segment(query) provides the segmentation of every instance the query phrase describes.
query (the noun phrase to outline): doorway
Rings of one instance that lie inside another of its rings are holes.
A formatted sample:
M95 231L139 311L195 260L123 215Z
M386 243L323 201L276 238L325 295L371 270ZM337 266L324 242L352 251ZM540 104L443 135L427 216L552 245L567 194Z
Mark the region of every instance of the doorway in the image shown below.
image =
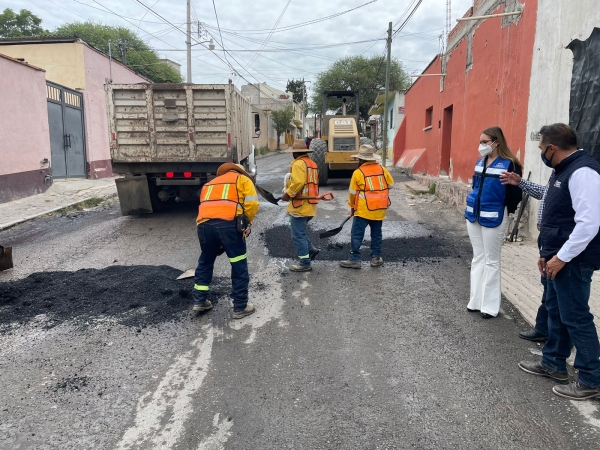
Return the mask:
M444 109L443 113L442 136L441 156L440 165L440 175L449 176L450 174L451 142L452 138L452 128L453 108L453 104Z
M82 94L59 85L47 81L47 99L51 152L51 166L53 178L85 178L87 174L86 166L85 139L83 109L83 98Z

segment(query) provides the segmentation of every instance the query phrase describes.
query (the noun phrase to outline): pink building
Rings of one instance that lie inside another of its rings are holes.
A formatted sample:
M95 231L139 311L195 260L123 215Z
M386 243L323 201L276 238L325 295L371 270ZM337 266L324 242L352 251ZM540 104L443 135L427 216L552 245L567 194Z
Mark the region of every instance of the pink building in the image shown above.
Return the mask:
M49 187L51 180L45 177L50 176L50 147L46 92L46 82L44 70L1 54L0 56L0 203L31 195L42 193Z
M0 39L0 54L8 55L3 59L4 69L0 89L10 90L0 103L0 153L3 162L0 167L0 203L41 192L46 189L53 178L102 178L112 176L107 118L105 84L109 82L133 84L151 82L76 37L43 37L36 38ZM27 164L21 163L23 147L15 148L12 130L19 130L19 141L25 139L30 147L35 147L35 155ZM48 160L41 183L26 180L33 180L33 173L22 177L23 172L32 172L31 163L35 158L39 172L39 161ZM37 73L37 79L33 75L20 76L23 70ZM35 104L34 112L23 100L28 99ZM26 92L28 96L18 97L14 92ZM39 90L40 79L43 90Z

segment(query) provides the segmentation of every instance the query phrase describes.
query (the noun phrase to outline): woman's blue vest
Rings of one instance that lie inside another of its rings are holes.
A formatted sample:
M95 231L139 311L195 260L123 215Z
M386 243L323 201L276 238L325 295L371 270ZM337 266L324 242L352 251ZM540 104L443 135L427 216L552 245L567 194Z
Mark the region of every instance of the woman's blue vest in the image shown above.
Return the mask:
M472 184L473 188L467 197L466 204L465 218L471 223L478 221L480 225L491 228L499 226L502 222L505 210L506 190L505 186L501 184L499 178L500 174L508 170L511 164L510 160L497 157L486 170L485 165L487 157L480 157L477 162Z

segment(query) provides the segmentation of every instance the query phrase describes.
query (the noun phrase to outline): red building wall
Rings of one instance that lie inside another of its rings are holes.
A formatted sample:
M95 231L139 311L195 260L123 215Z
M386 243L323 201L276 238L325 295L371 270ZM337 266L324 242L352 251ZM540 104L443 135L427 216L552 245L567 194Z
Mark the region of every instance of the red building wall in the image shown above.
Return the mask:
M518 23L502 27L502 18L485 19L475 28L471 45L466 36L452 51L448 60L443 92L440 92L440 77L420 77L406 93L406 134L404 142L398 141L395 153L399 159L405 150L427 148L425 154L418 162L412 171L438 176L441 170L447 169L452 179L467 182L472 176L474 164L478 156L478 146L479 136L484 129L496 125L502 128L512 151L523 160L525 145L529 88L536 22L537 0L529 0ZM439 74L442 70L441 58L437 56L423 74ZM424 131L426 110L433 106L432 128ZM444 118L444 109L452 107L452 120L451 135L443 130L450 122L447 112ZM472 46L472 64L467 66L468 44ZM447 155L442 155L444 133L448 140ZM448 161L449 156L450 167L443 167L442 161ZM502 6L493 13L503 13Z

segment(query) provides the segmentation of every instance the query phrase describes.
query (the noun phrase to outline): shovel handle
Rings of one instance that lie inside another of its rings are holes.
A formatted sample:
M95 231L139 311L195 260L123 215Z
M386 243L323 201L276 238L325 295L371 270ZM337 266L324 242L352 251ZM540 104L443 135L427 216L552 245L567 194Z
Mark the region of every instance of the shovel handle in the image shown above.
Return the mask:
M329 191L327 192L315 197L296 197L293 199L298 200L313 200L330 201L334 200L333 192Z

